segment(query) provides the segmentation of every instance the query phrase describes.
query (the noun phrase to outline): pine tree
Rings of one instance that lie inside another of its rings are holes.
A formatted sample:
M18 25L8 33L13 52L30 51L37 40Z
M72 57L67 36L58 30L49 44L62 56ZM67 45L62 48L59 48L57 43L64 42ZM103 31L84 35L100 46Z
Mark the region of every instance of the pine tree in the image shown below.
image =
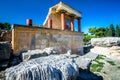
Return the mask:
M108 36L115 37L115 31L114 26L115 25L111 24L108 32Z
M116 37L120 37L120 29L118 25L116 25Z

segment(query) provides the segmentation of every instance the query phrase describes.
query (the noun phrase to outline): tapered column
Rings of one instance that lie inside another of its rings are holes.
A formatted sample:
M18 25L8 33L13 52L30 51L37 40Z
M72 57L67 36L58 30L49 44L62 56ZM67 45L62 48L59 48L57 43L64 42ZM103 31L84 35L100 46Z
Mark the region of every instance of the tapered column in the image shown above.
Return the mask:
M74 31L74 17L73 16L69 17L71 18L71 31Z
M77 17L78 23L78 32L81 32L81 21L80 20L82 19L78 18Z
M52 19L48 19L48 28L52 28Z
M63 31L65 28L65 12L61 12L61 25Z

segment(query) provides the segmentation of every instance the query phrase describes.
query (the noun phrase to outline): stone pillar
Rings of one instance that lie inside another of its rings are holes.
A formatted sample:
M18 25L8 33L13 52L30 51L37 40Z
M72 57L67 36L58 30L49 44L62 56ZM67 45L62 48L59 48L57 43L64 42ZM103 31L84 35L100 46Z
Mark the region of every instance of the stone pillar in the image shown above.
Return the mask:
M61 25L63 31L65 28L65 12L61 12Z
M74 17L73 16L69 17L71 18L71 23L70 21L71 25L71 31L74 31Z
M48 28L52 28L52 19L48 19Z
M77 18L78 22L78 32L81 32L81 25L80 22L81 24L80 18Z

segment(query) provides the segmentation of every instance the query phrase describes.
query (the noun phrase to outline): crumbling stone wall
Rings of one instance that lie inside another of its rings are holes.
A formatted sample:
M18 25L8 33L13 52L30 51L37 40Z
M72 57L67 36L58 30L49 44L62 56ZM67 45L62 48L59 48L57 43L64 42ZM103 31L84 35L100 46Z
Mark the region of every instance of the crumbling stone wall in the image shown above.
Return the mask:
M1 42L6 41L11 41L12 39L12 31L8 30L0 30L0 42L3 41Z
M65 31L64 29L64 31L56 29L51 29L40 27L25 26L21 25L14 25L12 31L12 46L14 53L14 54L19 55L20 51L29 50L39 49L43 49L47 47L54 47L58 50L59 50L60 53L65 53L69 50L72 50L72 53L76 53L79 54L83 52L83 42L82 33L78 32Z

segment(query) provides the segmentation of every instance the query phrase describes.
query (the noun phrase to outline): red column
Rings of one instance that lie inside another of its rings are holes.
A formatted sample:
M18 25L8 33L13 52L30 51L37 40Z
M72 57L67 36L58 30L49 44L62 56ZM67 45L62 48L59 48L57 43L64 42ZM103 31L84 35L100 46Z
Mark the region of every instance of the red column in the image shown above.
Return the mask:
M71 31L74 31L74 18L75 17L71 16Z
M52 28L52 19L48 19L48 28Z
M27 18L26 23L28 26L32 26L32 19L28 19Z
M63 31L65 28L65 12L61 12L61 25Z
M80 24L81 26L80 22L80 18L76 19L78 20L78 32L81 32L81 29Z

